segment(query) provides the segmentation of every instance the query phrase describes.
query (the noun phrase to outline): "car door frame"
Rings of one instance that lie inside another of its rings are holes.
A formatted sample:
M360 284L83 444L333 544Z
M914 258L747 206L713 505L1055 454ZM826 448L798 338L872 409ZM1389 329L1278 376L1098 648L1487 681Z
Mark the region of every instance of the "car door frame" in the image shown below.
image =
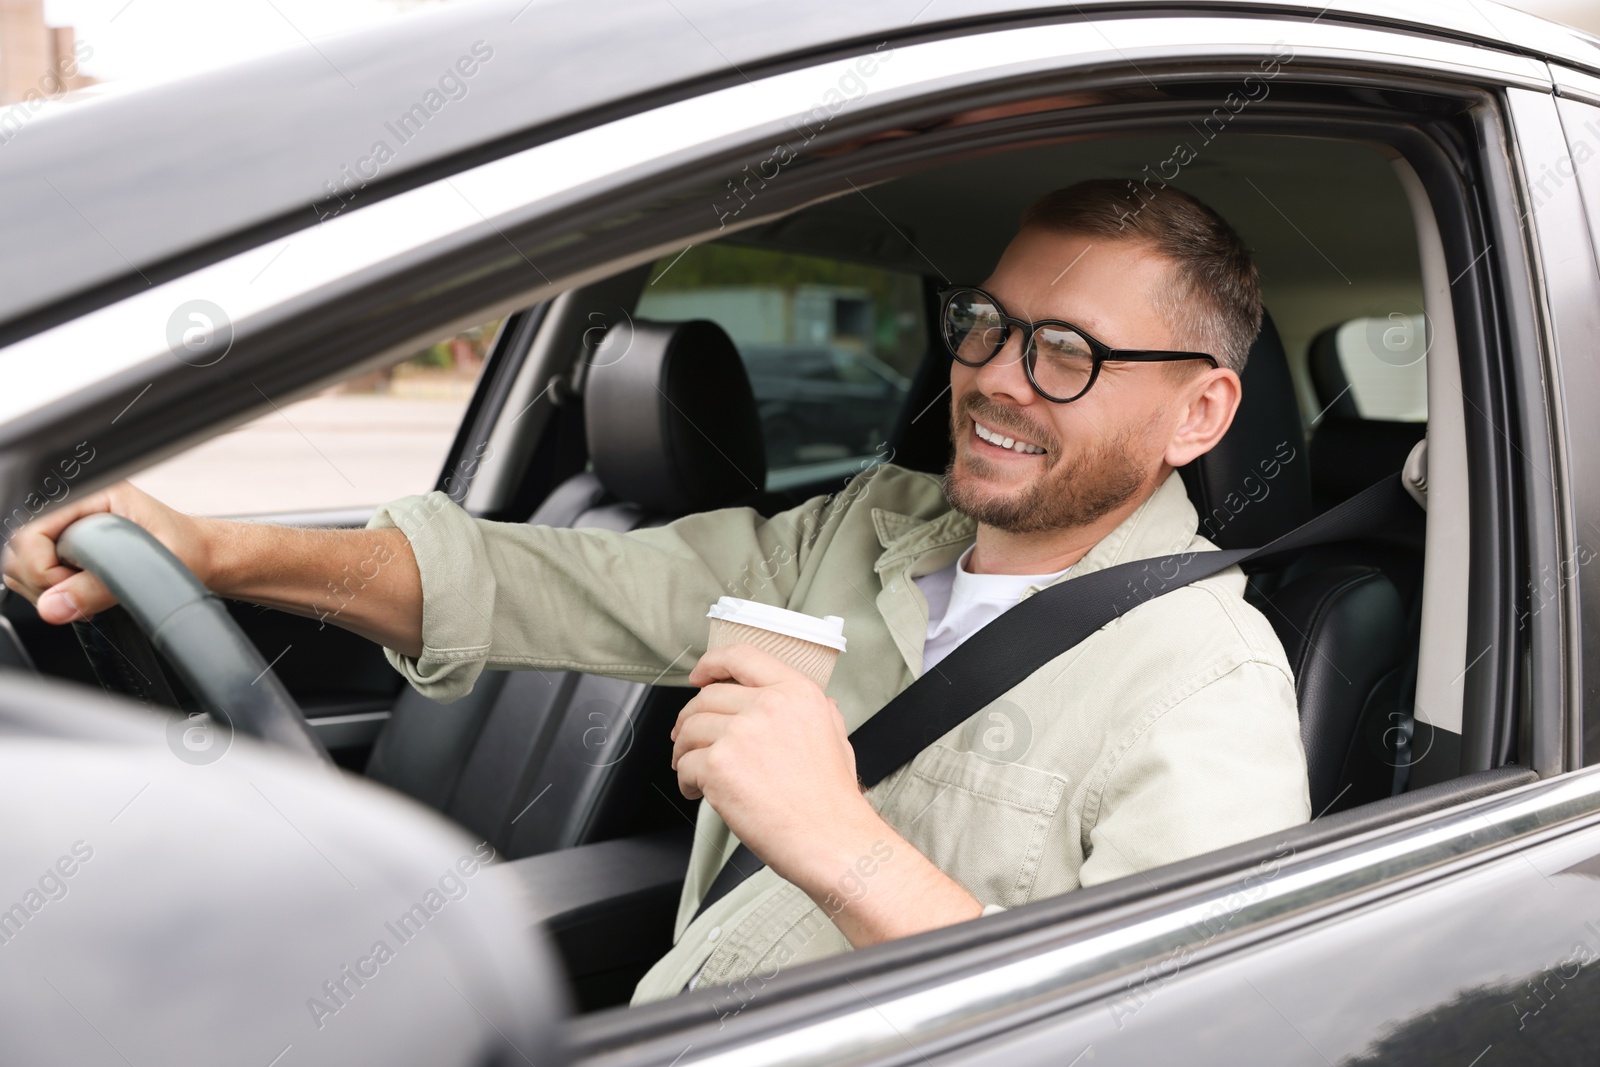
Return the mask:
M1550 290L1548 313L1557 350L1555 386L1557 439L1561 442L1564 542L1570 553L1555 564L1556 604L1565 612L1574 640L1569 640L1566 652L1574 667L1568 682L1569 697L1583 712L1568 723L1567 758L1568 766L1600 764L1600 638L1600 569L1587 565L1600 550L1600 424L1574 398L1600 396L1600 368L1593 356L1593 339L1600 335L1600 283L1593 272L1570 265L1600 262L1600 161L1590 162L1600 145L1592 132L1600 122L1600 76L1552 63L1556 117L1565 136L1562 150L1543 142L1527 151L1524 171L1532 183L1551 173L1561 177L1552 193L1560 207L1554 226L1539 219L1542 210L1531 211L1545 274L1561 283ZM1560 219L1587 217L1588 226L1562 226ZM1573 162L1586 149L1583 164ZM1567 171L1577 169L1576 181ZM1542 122L1548 137L1549 121Z

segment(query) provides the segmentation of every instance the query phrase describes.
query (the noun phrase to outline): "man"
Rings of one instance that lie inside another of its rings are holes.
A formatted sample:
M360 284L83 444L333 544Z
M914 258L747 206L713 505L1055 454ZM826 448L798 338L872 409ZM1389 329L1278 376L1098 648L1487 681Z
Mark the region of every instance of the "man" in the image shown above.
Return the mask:
M860 790L847 734L984 624L1038 589L1129 560L1208 548L1176 471L1217 444L1238 409L1241 369L1262 317L1256 271L1238 235L1207 207L1171 187L1149 201L1130 199L1120 183L1099 180L1052 193L1033 204L993 273L979 286L947 295L939 324L949 351L953 458L942 480L887 464L861 473L841 492L765 520L750 509L725 509L626 534L476 521L438 492L385 504L364 531L297 530L180 516L124 484L55 511L21 532L5 565L6 585L36 600L43 618L60 624L113 602L99 582L58 563L52 539L82 513L111 509L147 526L219 594L329 619L376 641L418 691L447 703L467 693L484 667L575 670L700 688L673 727L673 764L685 797L704 797L672 950L640 982L634 1002L673 996L690 984L758 986L786 965L959 922L1305 822L1311 813L1290 668L1269 623L1243 600L1244 578L1236 568L1147 602L1060 656L868 791ZM744 644L705 652L708 604L727 592L816 615L843 615L849 646L825 692L770 655ZM703 896L737 841L767 864L694 918ZM359 573L360 592L343 597L334 584Z

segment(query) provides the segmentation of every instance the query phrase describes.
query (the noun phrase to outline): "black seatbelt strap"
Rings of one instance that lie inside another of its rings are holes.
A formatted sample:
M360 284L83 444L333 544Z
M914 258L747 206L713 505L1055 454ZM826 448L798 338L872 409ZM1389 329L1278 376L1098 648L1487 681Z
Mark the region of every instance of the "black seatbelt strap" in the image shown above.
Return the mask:
M1421 550L1425 514L1411 497L1397 474L1372 486L1261 548L1186 553L1129 562L1057 583L1019 602L963 641L932 670L923 674L850 735L860 782L869 789L909 762L930 744L1021 683L1039 669L1130 610L1154 598L1239 564L1259 569L1287 555L1315 546L1355 540L1383 541ZM695 918L764 865L742 842L722 867L698 907Z

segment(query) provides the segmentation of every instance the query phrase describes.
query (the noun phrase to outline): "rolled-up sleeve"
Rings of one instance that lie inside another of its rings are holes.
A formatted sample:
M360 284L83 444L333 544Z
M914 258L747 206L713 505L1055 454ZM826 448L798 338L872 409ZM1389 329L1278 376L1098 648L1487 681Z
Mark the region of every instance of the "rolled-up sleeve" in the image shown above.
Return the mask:
M720 595L734 595L779 606L787 605L818 534L823 509L813 500L767 520L752 508L728 508L686 516L667 525L622 533L599 529L573 529L491 521L473 517L439 491L392 500L377 510L367 528L399 528L409 540L420 572L423 596L422 653L414 658L386 648L386 658L420 694L445 704L467 695L484 669L569 670L681 686L705 648L709 625L706 612ZM739 581L753 572L762 576L759 582Z
M490 652L496 583L476 521L440 491L435 492L404 497L379 507L366 526L370 529L399 528L409 540L419 569L423 593L422 654L414 659L385 646L385 657L419 693L446 704L469 694Z

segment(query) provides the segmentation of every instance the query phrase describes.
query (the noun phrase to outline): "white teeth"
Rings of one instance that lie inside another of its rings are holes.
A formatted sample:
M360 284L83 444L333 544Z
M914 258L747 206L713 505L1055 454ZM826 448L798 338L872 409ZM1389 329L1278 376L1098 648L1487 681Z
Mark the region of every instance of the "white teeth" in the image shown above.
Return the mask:
M1020 454L1043 454L1046 450L1040 447L1026 443L990 430L980 424L974 422L975 431L980 438L997 446L1015 451Z

